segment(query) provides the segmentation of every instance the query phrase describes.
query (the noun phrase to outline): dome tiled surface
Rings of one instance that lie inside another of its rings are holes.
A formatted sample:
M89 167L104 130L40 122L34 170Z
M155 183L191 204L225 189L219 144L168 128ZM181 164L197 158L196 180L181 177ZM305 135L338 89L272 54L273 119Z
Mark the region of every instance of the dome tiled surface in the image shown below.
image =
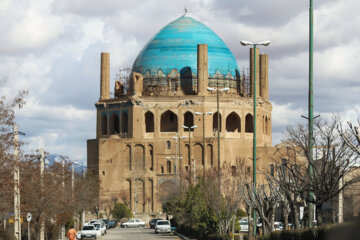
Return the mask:
M136 59L133 66L133 70L144 75L157 75L159 71L167 75L175 68L180 74L183 69L191 70L192 75L197 75L197 44L208 44L208 55L209 77L220 74L224 77L229 76L235 78L238 69L236 61L232 53L223 41L213 31L203 24L190 17L182 16L167 25L156 34L147 44L140 53Z

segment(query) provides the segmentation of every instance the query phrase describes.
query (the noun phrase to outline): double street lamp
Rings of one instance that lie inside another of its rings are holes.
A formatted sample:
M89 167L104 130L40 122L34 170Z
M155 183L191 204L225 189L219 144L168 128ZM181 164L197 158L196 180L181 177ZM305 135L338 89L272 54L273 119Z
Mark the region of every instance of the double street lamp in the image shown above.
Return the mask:
M257 94L256 85L256 47L260 45L263 46L267 46L271 43L268 39L267 41L263 41L258 43L254 43L247 41L240 41L241 45L246 46L252 46L254 50L253 55L254 72L253 77L253 186L254 192L255 194L256 188L256 97L257 99L256 92ZM254 236L256 235L256 212L254 208L253 212L253 216Z
M220 119L219 104L219 92L228 92L229 90L229 88L228 87L220 89L217 88L217 89L209 87L207 87L207 90L211 92L212 92L216 91L217 97L217 134L218 152L218 168L219 184L220 187L220 168L221 170L220 161L220 123L221 117Z
M191 155L192 157L191 152L191 134L190 134L192 129L198 128L197 127L197 125L192 125L194 126L182 126L183 128L188 130L189 134L189 161L191 165ZM194 182L195 184L195 179L193 180Z

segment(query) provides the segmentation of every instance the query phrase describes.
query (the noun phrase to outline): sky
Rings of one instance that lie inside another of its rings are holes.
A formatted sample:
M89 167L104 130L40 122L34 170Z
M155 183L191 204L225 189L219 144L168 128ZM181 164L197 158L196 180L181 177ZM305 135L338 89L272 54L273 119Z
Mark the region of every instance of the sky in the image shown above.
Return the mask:
M19 90L29 90L30 94L23 109L16 111L17 121L20 130L27 134L21 139L27 143L25 148L29 150L44 147L47 152L64 155L75 160L86 162L86 140L95 138L96 113L94 104L99 98L100 52L110 52L111 70L111 90L118 70L131 65L142 48L160 29L183 14L184 8L188 8L188 15L205 24L222 38L236 58L240 69L249 67L249 48L240 46L240 39L255 42L271 39L271 46L261 48L260 52L269 54L269 89L270 99L273 105L272 118L273 144L279 143L287 126L306 121L300 115L307 115L308 83L308 21L309 1L301 0L179 0L175 1L165 0L101 0L0 0L0 81L6 81L0 88L0 95L11 99ZM360 115L360 29L359 0L315 0L314 5L314 107L315 115L329 116L334 113L340 115L344 121L358 119Z

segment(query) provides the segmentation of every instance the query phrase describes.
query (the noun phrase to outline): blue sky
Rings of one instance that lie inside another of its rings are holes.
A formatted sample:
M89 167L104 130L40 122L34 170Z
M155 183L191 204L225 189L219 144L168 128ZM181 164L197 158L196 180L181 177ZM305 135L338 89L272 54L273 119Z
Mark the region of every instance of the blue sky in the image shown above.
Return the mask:
M16 92L23 89L31 91L28 102L23 109L17 112L17 121L21 130L27 134L23 139L27 142L26 149L44 148L48 152L66 155L73 159L86 161L86 140L95 138L95 110L94 103L99 99L99 68L100 52L107 51L111 52L111 79L114 83L117 70L125 66L131 66L138 53L150 38L165 25L182 15L185 7L189 9L188 15L204 23L219 35L227 44L237 59L240 69L248 67L248 48L241 47L239 40L246 40L255 42L269 39L273 43L260 51L269 54L269 71L270 99L273 104L273 144L279 143L281 136L287 125L292 125L302 120L299 115L307 115L308 59L308 13L309 1L269 0L197 0L175 1L154 0L132 1L106 0L60 0L1 0L0 5L0 30L2 34L0 41L0 80L7 79L6 84L0 87L0 94L9 98L15 96ZM360 70L360 30L359 1L314 0L314 49L314 76L315 114L326 116L337 112L346 120L354 120L360 117Z

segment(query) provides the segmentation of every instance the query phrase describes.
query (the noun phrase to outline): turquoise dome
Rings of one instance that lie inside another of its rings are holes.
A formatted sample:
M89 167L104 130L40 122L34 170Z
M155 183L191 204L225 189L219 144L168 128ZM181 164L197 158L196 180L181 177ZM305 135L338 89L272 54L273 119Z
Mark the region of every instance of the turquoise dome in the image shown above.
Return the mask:
M180 74L182 70L186 69L191 71L191 75L196 76L197 72L197 44L208 44L208 66L209 78L213 78L214 74L219 77L219 73L225 78L231 77L233 79L238 79L239 71L235 58L225 43L219 37L216 33L203 24L190 17L182 16L167 25L156 34L146 45L137 57L133 65L133 71L149 76L154 76L161 70L163 74L167 76L175 68Z

